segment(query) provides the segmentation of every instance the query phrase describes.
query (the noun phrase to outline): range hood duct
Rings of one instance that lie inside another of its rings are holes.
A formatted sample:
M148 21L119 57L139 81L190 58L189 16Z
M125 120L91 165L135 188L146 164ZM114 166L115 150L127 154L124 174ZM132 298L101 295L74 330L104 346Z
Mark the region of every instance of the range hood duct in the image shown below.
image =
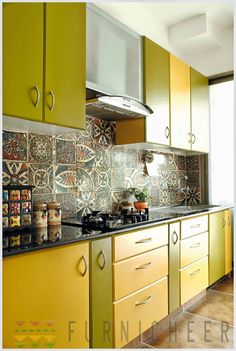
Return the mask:
M119 96L101 95L96 97L87 99L86 104L86 115L92 116L98 118L112 121L119 120L127 118L142 118L151 115L153 112L151 108L135 99L127 97Z

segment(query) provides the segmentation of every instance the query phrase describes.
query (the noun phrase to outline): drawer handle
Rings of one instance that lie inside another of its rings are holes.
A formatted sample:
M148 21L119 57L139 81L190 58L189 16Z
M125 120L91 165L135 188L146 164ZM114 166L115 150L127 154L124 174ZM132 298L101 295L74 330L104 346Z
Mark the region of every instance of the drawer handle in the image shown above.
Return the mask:
M153 239L151 238L145 238L140 240L136 242L135 243L135 244L146 243L151 241Z
M224 229L226 225L226 221L224 217L222 220L222 226Z
M98 256L98 263L101 269L102 270L103 270L106 264L106 260L105 255L103 251L104 250L101 250ZM104 258L103 259L103 261L101 265L100 263L100 257Z
M151 301L152 297L153 296L149 296L143 301L135 303L135 306L138 306L146 304Z
M191 277L192 276L200 272L200 268L198 269L197 270L190 273Z
M190 245L190 248L193 248L200 247L200 241L199 243L193 244Z
M198 228L202 225L200 224L196 224L194 225L193 225L189 228L195 229L193 228Z
M139 270L148 268L148 265L149 267L152 263L153 262L149 262L147 263L146 263L142 265L135 267L135 270Z
M172 241L174 245L178 242L178 235L175 230L172 234Z

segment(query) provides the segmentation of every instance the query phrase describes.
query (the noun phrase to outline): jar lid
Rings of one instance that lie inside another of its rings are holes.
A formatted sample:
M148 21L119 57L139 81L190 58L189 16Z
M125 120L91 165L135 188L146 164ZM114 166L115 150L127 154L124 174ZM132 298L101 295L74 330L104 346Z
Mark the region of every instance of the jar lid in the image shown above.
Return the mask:
M60 203L55 202L51 202L47 204L47 208L50 209L60 209L61 208Z
M47 207L46 203L40 202L41 201L36 201L35 203L34 201L33 208L35 210L46 210L47 208Z

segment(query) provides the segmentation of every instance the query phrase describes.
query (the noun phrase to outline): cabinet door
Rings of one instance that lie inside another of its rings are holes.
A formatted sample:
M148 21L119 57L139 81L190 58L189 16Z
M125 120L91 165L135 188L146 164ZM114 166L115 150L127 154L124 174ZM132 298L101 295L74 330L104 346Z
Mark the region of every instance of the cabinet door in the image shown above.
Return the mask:
M192 150L196 151L205 152L209 152L209 113L208 79L201 74L195 70L191 68L191 108L192 130Z
M90 261L91 283L91 299L90 303L91 317L91 339L90 348L112 348L112 334L113 336L112 327L112 268L111 245L111 237L103 239L91 241L90 246Z
M45 121L50 123L69 127L80 128L85 128L85 82L86 68L85 63L86 41L86 7L85 3L46 3L46 41L45 92Z
M144 49L143 54L144 64L144 97L145 103L151 107L155 113L146 118L146 141L153 142L165 145L170 145L170 135L169 112L169 53L164 49L152 41L145 37L143 43Z
M231 210L229 209L225 211L225 274L227 274L231 272L232 270L232 227Z
M43 3L4 3L3 6L3 114L15 117L19 117L38 121L42 121L42 98L43 76Z
M88 348L89 324L89 289L88 258L88 243L77 244L69 245L58 248L46 249L42 251L12 256L4 259L3 264L3 348Z
M190 67L179 59L174 56L170 54L170 95L171 117L171 146L174 147L191 150L191 133L190 118Z
M224 210L219 212L215 213L209 215L209 285L211 285L219 279L224 276L225 272L225 214Z
M176 309L180 306L180 284L179 271L180 265L179 251L180 226L180 222L176 222L169 225L169 313L173 312Z

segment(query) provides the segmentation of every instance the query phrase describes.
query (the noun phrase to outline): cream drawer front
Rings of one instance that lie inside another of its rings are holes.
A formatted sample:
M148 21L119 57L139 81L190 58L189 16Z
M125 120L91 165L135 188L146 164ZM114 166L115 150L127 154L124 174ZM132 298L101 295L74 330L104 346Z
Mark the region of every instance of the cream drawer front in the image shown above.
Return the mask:
M119 348L123 346L139 335L142 332L151 327L153 322L158 321L165 317L168 313L168 283L167 276L151 285L117 302L113 303L114 311L114 325L115 347Z
M208 257L205 258L200 260L180 270L181 288L181 305L183 304L199 293L206 288L207 288L208 284Z
M203 215L205 216L201 216L193 218L186 220L182 220L181 223L181 239L182 239L198 234L208 231L208 215Z
M136 231L135 232L118 235L113 237L114 257L114 261L117 261L131 257L136 255L168 244L168 225L158 226Z
M182 240L180 244L180 246L181 268L185 266L194 262L195 261L208 255L208 232L204 232L206 233L199 234L195 236Z
M164 277L168 275L168 247L167 245L160 248L139 255L122 261L114 264L113 263L114 283L114 300L117 300L134 292Z

